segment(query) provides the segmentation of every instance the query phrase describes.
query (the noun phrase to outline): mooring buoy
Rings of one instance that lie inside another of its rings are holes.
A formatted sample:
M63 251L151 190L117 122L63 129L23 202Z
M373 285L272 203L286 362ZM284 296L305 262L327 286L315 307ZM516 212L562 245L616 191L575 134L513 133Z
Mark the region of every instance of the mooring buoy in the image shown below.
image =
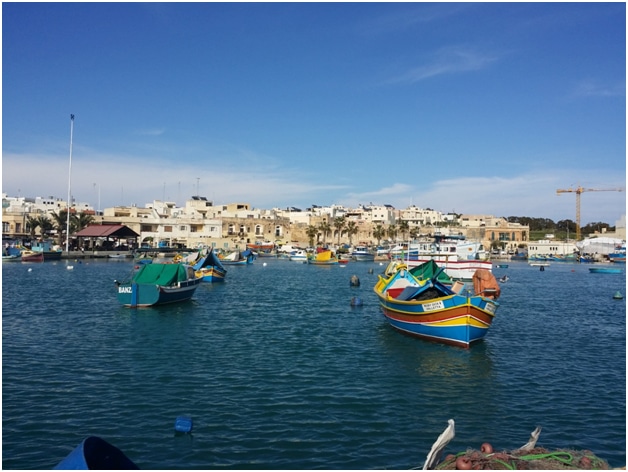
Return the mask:
M188 416L178 416L175 421L175 431L182 433L191 433L193 426L192 418Z
M350 279L350 286L354 286L355 287L360 286L360 281L357 275L352 275Z
M616 300L623 299L623 294L622 296L621 292L617 291L613 296L613 299L618 299Z
M352 306L362 306L363 304L361 298L357 297L352 297L350 304Z

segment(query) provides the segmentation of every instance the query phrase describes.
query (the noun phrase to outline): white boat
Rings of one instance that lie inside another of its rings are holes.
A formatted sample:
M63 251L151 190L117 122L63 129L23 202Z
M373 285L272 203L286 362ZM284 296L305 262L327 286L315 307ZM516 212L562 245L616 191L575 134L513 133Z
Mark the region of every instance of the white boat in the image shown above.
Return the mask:
M375 254L369 250L367 246L356 246L350 254L351 258L352 258L356 261L360 261L373 262L375 258Z
M430 260L436 262L439 267L443 267L451 279L468 281L472 280L475 271L481 269L492 272L492 262L485 260L486 253L480 241L467 241L463 235L455 236L436 234L432 241L422 241L403 246L398 246L391 250L391 259L403 260L409 268L418 266Z
M307 252L304 250L297 250L290 254L289 259L290 261L302 263L307 263Z

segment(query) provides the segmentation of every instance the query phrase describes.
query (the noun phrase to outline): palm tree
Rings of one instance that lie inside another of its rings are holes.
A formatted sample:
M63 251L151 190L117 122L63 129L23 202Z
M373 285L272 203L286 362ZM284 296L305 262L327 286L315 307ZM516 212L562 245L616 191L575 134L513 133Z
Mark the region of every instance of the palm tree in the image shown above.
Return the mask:
M325 244L327 235L330 232L331 228L329 224L325 219L323 222L319 224L319 230L322 232L323 236L323 244Z
M40 227L40 235L42 239L46 237L47 233L54 229L54 225L46 215L41 215L35 219L36 227Z
M334 217L333 225L337 232L338 238L338 245L340 245L340 239L342 232L345 228L345 217L336 217L335 219Z
M59 246L63 246L63 235L66 231L67 223L67 219L68 209L60 209L59 213L53 212L51 214L53 221L53 229L57 230L58 240L57 242ZM70 227L70 234L72 231L72 227ZM69 237L69 235L66 236Z
M405 236L406 234L409 230L409 224L407 220L401 220L399 224L399 230L401 233L404 240L405 240Z
M312 247L314 246L314 237L318 238L319 234L319 229L313 225L309 225L306 231L306 235L308 236L309 240L309 246Z
M72 219L75 224L75 231L73 232L78 232L90 225L94 222L94 216L83 212L82 212L77 215L72 215L71 221Z
M373 235L377 240L377 244L379 247L382 238L386 235L386 231L383 227L383 226L378 224L373 231Z
M39 225L39 218L37 217L27 216L26 222L26 226L30 235L31 239L34 239L36 230Z
M387 230L387 234L391 239L396 240L398 231L397 226L393 224L389 226Z
M349 221L346 226L346 228L349 240L350 245L352 245L352 236L354 236L358 231L357 223L354 221Z

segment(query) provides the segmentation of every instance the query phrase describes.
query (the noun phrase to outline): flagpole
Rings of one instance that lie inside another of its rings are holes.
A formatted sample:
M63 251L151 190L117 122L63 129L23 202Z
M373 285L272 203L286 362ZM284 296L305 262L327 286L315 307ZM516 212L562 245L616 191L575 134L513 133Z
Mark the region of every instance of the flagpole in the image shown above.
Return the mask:
M68 183L67 213L66 230L66 253L69 253L70 222L71 193L71 181L72 159L73 131L74 116L72 113L70 116L71 121L70 144L69 174Z

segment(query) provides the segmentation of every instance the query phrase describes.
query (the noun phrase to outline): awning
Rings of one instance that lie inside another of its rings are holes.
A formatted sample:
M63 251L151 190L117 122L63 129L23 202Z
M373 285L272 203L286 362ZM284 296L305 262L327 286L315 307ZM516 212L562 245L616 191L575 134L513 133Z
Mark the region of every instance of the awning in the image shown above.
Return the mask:
M124 225L91 225L72 235L78 237L96 237L129 238L136 238L140 236L136 232Z

